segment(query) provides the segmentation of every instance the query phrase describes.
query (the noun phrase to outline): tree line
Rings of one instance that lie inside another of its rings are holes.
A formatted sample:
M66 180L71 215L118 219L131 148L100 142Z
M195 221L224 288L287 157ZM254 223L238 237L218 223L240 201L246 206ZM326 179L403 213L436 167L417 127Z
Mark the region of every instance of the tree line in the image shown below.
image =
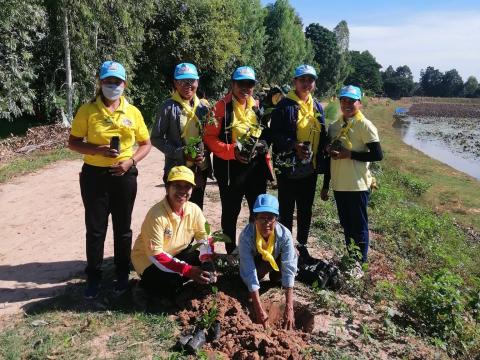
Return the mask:
M317 92L318 96L332 96L345 82L360 86L370 94L397 97L415 94L430 96L480 96L477 79L470 77L464 85L455 69L444 74L430 67L422 72L420 84L415 84L410 70L406 65L394 70L390 65L384 72L380 71L382 67L368 51L349 51L349 32L347 22L341 21L332 31L316 23L304 27L302 20L287 0L280 0L262 7L260 0L139 0L135 2L124 0L5 0L0 10L0 119L13 120L20 117L31 116L44 123L60 116L69 121L77 107L94 96L96 86L95 75L101 62L110 59L120 62L126 67L128 75L128 95L142 111L147 122L151 121L160 103L169 96L174 66L181 61L196 63L201 75L201 89L209 97L216 98L227 90L231 74L235 67L247 64L253 67L261 84L267 86L289 84L294 69L299 63L313 64L318 71Z

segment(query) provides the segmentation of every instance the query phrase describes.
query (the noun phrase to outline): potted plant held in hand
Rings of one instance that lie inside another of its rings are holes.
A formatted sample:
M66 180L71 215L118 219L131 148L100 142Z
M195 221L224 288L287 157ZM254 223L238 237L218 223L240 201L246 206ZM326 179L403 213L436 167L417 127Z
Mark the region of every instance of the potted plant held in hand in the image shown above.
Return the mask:
M201 186L200 182L203 182L198 175L201 171L207 169L208 165L207 161L204 157L205 151L205 146L203 142L204 129L206 125L216 125L216 120L213 111L208 107L204 114L200 118L196 118L195 126L198 128L198 136L191 136L185 139L184 153L187 159L186 162L186 166L192 169L195 174L195 179L198 186ZM197 183L198 179L200 183Z
M250 126L244 134L237 138L235 146L239 153L248 163L259 154L265 154L268 150L268 146L265 140L261 140L260 137L264 126L257 124L254 125Z

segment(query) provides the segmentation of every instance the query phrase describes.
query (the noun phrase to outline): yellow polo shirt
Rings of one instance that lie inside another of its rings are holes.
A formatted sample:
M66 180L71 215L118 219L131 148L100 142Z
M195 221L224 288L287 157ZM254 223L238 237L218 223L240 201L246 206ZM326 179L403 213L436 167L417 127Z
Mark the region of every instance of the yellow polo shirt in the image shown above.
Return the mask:
M116 158L110 158L99 155L84 155L84 162L90 165L102 167L108 167L120 161L131 158L133 154L133 147L136 142L142 142L149 139L149 133L141 113L136 107L132 105L122 96L118 107L114 112L110 112L104 104L100 97L97 97L95 102L90 102L81 106L73 119L71 131L71 135L80 138L85 138L88 143L99 145L105 145L110 144L110 139L114 136L120 136L120 155Z
M365 191L370 189L372 178L369 168L369 162L365 162L349 159L343 159L337 160L331 159L331 188L335 191ZM368 152L369 150L366 144L373 142L380 142L377 130L373 123L367 119L359 112L353 117L348 119L347 125L352 123L348 131L348 138L352 145L350 150L358 152ZM345 123L342 116L336 121L329 125L328 134L331 140L339 135L341 130Z
M184 205L182 217L174 213L165 197L163 200L153 206L147 214L141 228L141 232L135 242L131 255L132 262L137 273L141 275L147 267L152 264L149 257L165 252L172 256L176 255L189 246L193 238L198 240L207 238L207 234L205 230L205 218L200 208L194 203L188 202Z

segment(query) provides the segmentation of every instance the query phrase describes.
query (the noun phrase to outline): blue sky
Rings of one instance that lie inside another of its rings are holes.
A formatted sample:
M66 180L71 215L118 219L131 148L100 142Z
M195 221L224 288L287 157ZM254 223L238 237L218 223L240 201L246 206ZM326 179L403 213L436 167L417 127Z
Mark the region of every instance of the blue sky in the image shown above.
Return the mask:
M348 0L336 1L290 0L290 4L294 7L306 26L311 23L317 23L331 30L342 20L347 20L350 32L350 50L369 50L379 63L385 68L389 65L395 67L408 64L417 80L421 70L430 65L443 72L456 68L465 82L470 74L480 79L480 0L437 1L427 0L379 1L375 0L353 1ZM263 5L274 2L262 0Z

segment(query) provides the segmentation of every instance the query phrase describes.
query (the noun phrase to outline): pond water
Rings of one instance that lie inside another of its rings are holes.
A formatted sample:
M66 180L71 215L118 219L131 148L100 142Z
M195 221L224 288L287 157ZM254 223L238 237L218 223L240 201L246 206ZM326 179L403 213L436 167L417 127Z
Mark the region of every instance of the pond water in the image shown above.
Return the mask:
M480 180L480 119L437 118L427 117L408 117L394 122L394 126L397 130L405 143L421 151L427 155L444 163L458 170L466 173Z

